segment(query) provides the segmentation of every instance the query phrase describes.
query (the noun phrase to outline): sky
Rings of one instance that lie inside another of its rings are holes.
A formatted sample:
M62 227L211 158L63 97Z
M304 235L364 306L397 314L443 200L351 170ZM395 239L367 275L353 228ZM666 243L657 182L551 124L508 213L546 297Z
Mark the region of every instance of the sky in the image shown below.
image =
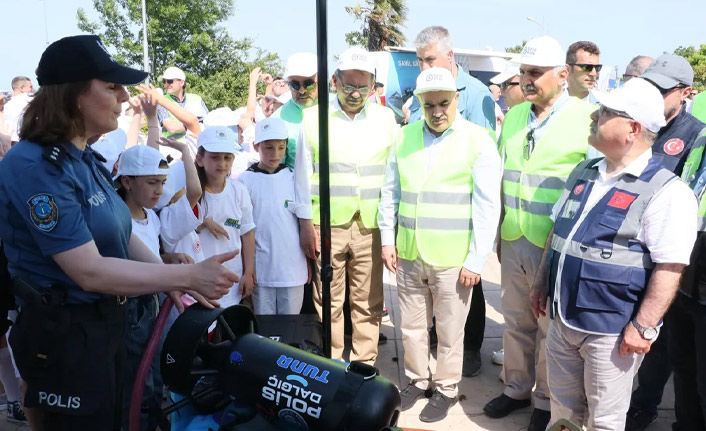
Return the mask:
M565 49L576 40L591 40L601 48L601 63L619 67L619 74L636 54L656 56L682 46L696 46L706 43L706 0L646 0L634 2L597 0L590 2L543 0L525 1L513 0L407 0L408 18L404 34L410 47L417 32L430 25L442 25L448 28L456 48L503 50L542 33L542 25L529 21L527 17L544 24L546 34L555 37ZM77 28L76 10L82 6L91 19L97 17L92 0L0 0L0 90L9 90L12 78L20 74L32 77L36 88L34 71L46 44L66 36L82 33ZM289 55L298 51L316 51L315 0L235 0L235 13L222 24L234 38L251 37L256 46L279 54L284 62ZM353 20L343 8L365 0L328 0L328 47L330 59L347 48L344 37L345 33L359 29L360 23Z

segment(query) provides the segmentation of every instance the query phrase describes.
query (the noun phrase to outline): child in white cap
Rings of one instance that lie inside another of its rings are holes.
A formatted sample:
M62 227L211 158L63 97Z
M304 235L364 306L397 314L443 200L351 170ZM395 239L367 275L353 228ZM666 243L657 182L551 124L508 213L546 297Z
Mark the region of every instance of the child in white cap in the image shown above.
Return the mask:
M257 278L257 285L253 293L253 301L256 314L299 314L302 306L305 284L309 279L308 267L304 253L300 245L298 219L296 212L299 206L294 199L294 171L282 162L287 149L288 133L287 127L282 119L270 117L257 123L255 133L255 147L259 154L260 161L251 165L238 179L248 189L253 205L253 218L257 226L255 237L256 244L255 259Z
M237 137L230 128L221 126L205 127L198 137L198 148L196 158L197 170L203 192L201 207L203 222L197 229L201 245L205 258L222 253L226 250L240 250L240 254L223 265L240 276L240 281L234 284L229 293L218 300L223 308L240 303L241 299L249 296L252 292L254 284L254 272L255 226L252 215L252 205L247 189L240 183L229 178L235 156L241 149L236 143Z

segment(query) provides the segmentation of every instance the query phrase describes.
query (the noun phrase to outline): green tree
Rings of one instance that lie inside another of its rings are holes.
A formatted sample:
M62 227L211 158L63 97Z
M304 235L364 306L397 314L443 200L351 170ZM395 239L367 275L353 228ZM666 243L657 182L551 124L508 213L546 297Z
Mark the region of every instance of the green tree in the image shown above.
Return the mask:
M401 28L405 26L408 10L404 0L365 0L365 5L358 4L352 7L345 7L346 11L357 21L362 21L361 30L345 34L346 42L351 46L361 46L371 51L381 51L387 46L403 46L406 40Z
M511 53L515 53L517 54L521 53L522 49L526 43L527 42L526 40L522 40L522 43L513 47L509 47L505 48L505 52Z
M694 73L694 87L703 92L706 88L706 44L701 44L700 47L683 47L681 46L674 50L674 54L682 56L686 58L692 66Z
M150 61L151 77L155 80L166 67L174 65L184 70L187 76L189 91L200 94L211 109L223 106L237 107L246 104L249 71L257 66L274 75L282 72L278 55L255 48L249 38L234 40L219 24L233 14L233 0L151 0L146 2L147 12L148 49ZM97 23L90 21L82 8L77 11L78 28L83 31L99 35L106 45L114 49L116 61L133 66L142 66L142 17L141 0L93 0L93 6L99 16Z

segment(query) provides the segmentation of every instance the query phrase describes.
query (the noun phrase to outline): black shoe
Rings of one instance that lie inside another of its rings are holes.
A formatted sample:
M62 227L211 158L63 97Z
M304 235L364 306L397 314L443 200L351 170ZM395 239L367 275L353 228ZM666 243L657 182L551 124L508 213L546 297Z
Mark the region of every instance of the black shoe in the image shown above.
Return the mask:
M388 339L388 337L381 332L380 331L379 336L378 345L382 345L387 343Z
M436 422L442 420L447 416L449 408L457 402L458 397L451 398L444 395L437 390L435 390L431 398L421 412L419 417L420 421L429 423L432 422Z
M506 416L513 411L519 409L530 406L531 402L529 399L521 400L514 399L502 393L501 395L492 400L485 405L483 409L486 415L492 418L501 418Z
M650 411L631 406L628 411L626 417L626 422L625 431L641 431L645 429L656 421L658 415L657 411Z
M480 373L481 369L481 355L479 350L468 350L464 352L462 375L466 377L471 377L476 376Z
M425 396L425 390L418 388L411 382L400 392L401 402L401 411L405 411L411 408L415 403L419 399Z
M550 411L534 408L529 425L527 431L545 431L549 422L551 418L551 414Z

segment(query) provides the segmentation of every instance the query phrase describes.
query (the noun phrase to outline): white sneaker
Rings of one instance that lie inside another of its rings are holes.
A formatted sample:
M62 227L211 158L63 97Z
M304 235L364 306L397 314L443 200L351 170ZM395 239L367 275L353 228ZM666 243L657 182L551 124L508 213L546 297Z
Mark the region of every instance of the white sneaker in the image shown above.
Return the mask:
M493 352L492 358L492 362L498 365L503 365L504 361L504 349L501 349L501 350Z

